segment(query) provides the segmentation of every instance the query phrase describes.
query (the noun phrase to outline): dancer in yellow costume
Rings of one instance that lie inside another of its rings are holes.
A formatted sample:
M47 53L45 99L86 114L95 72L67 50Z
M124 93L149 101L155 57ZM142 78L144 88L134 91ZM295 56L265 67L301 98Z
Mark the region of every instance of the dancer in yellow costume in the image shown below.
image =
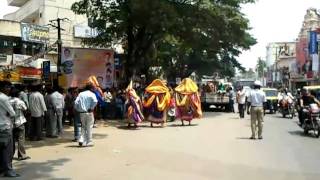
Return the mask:
M146 109L147 119L147 120L151 122L151 127L153 127L153 123L160 124L163 126L166 121L166 113L169 106L170 100L170 93L168 88L161 80L157 79L156 78L145 90L145 95L143 103L144 108Z
M133 85L132 81L131 81L126 90L126 97L127 99L125 105L126 103L127 113L127 119L128 127L131 127L131 124L134 124L135 127L137 127L137 124L141 122L144 118L142 111L142 102L140 98L136 93L137 92L133 89Z
M177 117L181 119L182 125L184 125L184 121L188 121L190 126L191 125L191 121L195 118L200 118L202 115L201 103L198 91L198 87L195 82L191 79L189 78L185 78L180 84L180 85L175 88L176 94Z

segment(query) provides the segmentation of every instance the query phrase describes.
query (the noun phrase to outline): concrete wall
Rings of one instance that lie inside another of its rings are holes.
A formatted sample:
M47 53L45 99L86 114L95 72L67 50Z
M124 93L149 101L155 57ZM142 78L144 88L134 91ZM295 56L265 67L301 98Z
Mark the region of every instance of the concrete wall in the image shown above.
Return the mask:
M20 24L21 23L13 21L5 20L0 19L0 35L5 36L21 37L21 33Z
M74 25L82 24L83 25L87 25L87 20L86 16L74 14L71 8L72 4L77 1L75 0L46 0L45 3L42 21L43 25L48 24L49 24L49 21L54 19L61 18L67 18L70 20L68 21L62 21L61 23L61 27L66 31L62 31L61 34L62 34L63 46L74 47L81 47L81 39L73 37L73 29ZM50 41L54 43L57 39L57 30L54 28L50 28Z

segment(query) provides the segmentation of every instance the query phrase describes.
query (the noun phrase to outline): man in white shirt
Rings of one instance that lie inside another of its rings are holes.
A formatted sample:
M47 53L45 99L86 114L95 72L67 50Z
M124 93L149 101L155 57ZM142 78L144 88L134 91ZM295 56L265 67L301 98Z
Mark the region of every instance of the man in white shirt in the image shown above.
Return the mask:
M95 89L93 85L89 84L85 87L85 91L81 92L78 96L75 101L75 108L80 115L80 118L82 126L81 131L81 135L79 141L79 146L93 146L92 137L92 130L94 122L94 117L93 113L94 109L98 102L98 101L95 94L93 93Z
M249 95L248 100L251 104L251 125L252 135L250 139L255 139L256 135L256 129L258 126L258 138L260 139L264 138L262 137L263 121L264 114L263 111L263 105L266 101L266 97L265 93L261 90L260 91L261 86L261 82L259 81L255 81L254 84L254 89L252 90L251 91Z
M103 96L104 101L106 105L105 106L103 112L103 118L105 119L110 118L111 120L111 107L112 109L111 105L113 98L113 97L109 88L107 88L104 93Z
M52 102L53 108L55 112L56 117L56 121L51 121L51 127L53 131L52 131L54 136L59 135L61 135L63 132L63 125L62 121L63 117L63 110L65 106L64 96L61 93L61 88L57 87L55 91L50 95L50 101Z
M10 89L10 83L5 81L0 81L0 161L1 159L0 167L0 171L1 173L5 173L4 176L7 177L19 177L19 174L18 174L14 171L12 167L13 149L13 139L12 135L13 125L11 118L15 117L15 113L13 108L9 101L9 97L7 96Z
M14 118L13 138L13 144L14 142L13 149L13 155L15 152L15 142L17 142L18 146L18 160L25 160L30 159L30 157L26 155L25 144L25 127L26 119L24 115L24 113L27 109L27 107L24 101L19 98L19 90L15 88L12 88L10 94L11 97L10 102L16 114L16 116Z
M240 86L239 91L237 93L238 111L239 109L240 118L244 118L245 105L246 101L246 93L244 89L243 90L243 86Z
M29 97L29 107L31 115L31 130L30 134L31 140L37 141L42 140L42 127L43 117L45 113L47 110L43 95L38 91L42 87L39 85L37 86L33 86L32 88L32 92Z

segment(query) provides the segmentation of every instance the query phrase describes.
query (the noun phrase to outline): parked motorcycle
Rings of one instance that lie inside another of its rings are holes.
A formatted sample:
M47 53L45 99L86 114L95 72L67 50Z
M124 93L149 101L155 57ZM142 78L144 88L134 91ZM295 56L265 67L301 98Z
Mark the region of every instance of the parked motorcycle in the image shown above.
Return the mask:
M306 135L310 132L308 131L313 131L315 136L315 137L319 138L320 134L320 124L319 119L320 113L320 109L317 104L311 104L308 106L303 108L303 113L305 114L305 118L303 122L300 126L304 129L304 132Z

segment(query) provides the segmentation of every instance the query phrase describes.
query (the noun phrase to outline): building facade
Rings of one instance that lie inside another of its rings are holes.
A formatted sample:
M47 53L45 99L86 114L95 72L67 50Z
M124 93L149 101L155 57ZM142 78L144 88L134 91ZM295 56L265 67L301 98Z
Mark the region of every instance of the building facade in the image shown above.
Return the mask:
M51 24L57 25L53 20L60 18L62 19L69 18L61 22L61 28L63 29L61 32L63 46L68 47L82 47L81 38L91 37L91 33L96 33L88 27L88 21L85 15L75 15L71 9L72 4L78 0L7 0L9 6L15 6L20 7L17 11L4 16L5 19L10 20L21 22L46 26L50 28L49 32L50 44L56 42L57 38L57 29L48 25Z
M295 63L296 59L296 43L294 42L276 42L272 43L269 43L267 47L266 46L266 50L267 78L266 76L267 82L267 86L275 87L284 86L289 86L289 78L288 73L287 73L294 63Z
M320 20L320 16L317 9L311 8L307 10L302 26L297 39L296 48L296 52L297 56L296 61L296 71L291 71L290 74L291 79L290 80L292 83L294 88L300 88L306 85L312 85L319 84L319 52L318 48L319 36Z

